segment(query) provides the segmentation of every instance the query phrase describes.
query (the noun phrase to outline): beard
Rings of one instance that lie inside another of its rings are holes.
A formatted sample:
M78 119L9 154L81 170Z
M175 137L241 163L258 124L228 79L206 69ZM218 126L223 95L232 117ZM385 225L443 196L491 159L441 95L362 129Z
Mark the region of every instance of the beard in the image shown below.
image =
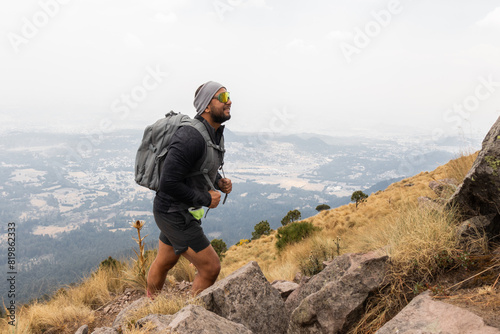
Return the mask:
M224 110L223 108L220 112L216 113L211 113L212 120L216 123L221 124L230 119L231 117L231 115L230 114L226 116L224 112Z

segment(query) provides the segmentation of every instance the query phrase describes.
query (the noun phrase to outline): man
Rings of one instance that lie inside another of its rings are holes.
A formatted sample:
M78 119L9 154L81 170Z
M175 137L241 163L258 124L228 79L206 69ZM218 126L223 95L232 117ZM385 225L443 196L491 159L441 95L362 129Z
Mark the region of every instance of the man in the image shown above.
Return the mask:
M177 262L181 255L188 259L196 268L198 272L193 282L191 293L195 295L213 284L216 280L220 271L220 262L217 254L204 234L201 226L202 206L215 209L219 204L221 197L219 190L226 194L230 193L232 189L231 180L222 177L217 171L223 162L223 152L216 151L216 159L208 168L208 176L213 184L209 184L205 175L197 174L208 150L207 143L200 132L192 126L182 126L177 130L172 139L163 167L160 180L160 187L154 199L154 214L155 220L161 232L157 256L150 268L147 281L147 295L152 298L161 292L168 272ZM198 88L195 94L194 105L197 112L195 119L203 123L207 130L213 143L218 146L223 138L224 122L230 119L231 101L225 87L218 83L209 81Z

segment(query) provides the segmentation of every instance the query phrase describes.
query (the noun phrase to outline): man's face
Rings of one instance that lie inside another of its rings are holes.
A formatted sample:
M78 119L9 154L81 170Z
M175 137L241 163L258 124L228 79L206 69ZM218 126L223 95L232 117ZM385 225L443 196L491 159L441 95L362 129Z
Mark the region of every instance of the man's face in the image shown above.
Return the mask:
M220 102L217 98L213 98L209 105L210 113L209 113L212 119L215 123L221 124L226 121L230 119L231 117L230 111L232 102L230 99L225 103ZM214 96L214 97L218 97L220 93L226 92L226 88L220 88Z

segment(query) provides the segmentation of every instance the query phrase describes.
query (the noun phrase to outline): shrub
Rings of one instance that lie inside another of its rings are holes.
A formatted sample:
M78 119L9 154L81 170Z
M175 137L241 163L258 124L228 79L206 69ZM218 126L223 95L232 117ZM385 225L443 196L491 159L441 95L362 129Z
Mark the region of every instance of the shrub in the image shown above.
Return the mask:
M353 193L351 197L351 202L355 202L356 204L356 208L357 208L359 203L364 202L368 197L368 195L367 195L360 190L358 190Z
M314 209L319 212L325 210L329 210L331 207L329 205L325 204L321 204L319 205Z
M113 270L120 269L124 265L119 261L110 256L109 257L101 262L99 266L99 269L108 269Z
M227 246L225 242L221 239L213 239L211 242L211 244L214 249L218 255L220 260L222 260L224 257L227 250Z
M284 226L286 226L288 224L301 219L301 214L299 210L292 210L287 213L287 215L281 220L281 224Z
M320 228L316 227L310 222L294 222L282 227L277 230L277 234L276 237L277 239L276 246L280 252L286 245L298 242L309 236L316 231L320 230Z
M267 220L266 221L262 221L255 225L254 230L254 232L252 232L252 240L254 240L258 239L263 235L269 235L272 230L270 227L270 225Z

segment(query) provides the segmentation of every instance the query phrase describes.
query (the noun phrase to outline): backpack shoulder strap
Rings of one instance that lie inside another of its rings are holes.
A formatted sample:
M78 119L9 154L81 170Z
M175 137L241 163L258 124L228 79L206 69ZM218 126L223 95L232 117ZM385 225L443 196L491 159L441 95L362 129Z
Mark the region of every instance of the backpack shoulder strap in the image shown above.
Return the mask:
M193 175L203 174L207 182L212 190L215 190L214 186L211 181L208 175L208 164L215 160L215 150L220 152L223 154L225 153L224 144L224 139L223 135L220 142L218 146L213 142L208 131L203 123L198 120L194 119L190 119L185 122L186 125L189 125L197 129L204 139L207 145L207 149L204 160L201 165L199 171L190 174L189 176L195 176Z

